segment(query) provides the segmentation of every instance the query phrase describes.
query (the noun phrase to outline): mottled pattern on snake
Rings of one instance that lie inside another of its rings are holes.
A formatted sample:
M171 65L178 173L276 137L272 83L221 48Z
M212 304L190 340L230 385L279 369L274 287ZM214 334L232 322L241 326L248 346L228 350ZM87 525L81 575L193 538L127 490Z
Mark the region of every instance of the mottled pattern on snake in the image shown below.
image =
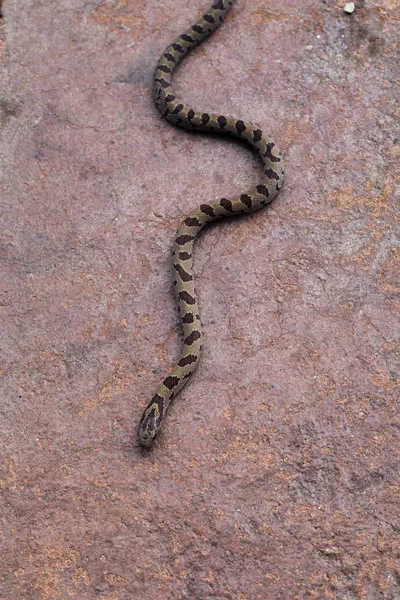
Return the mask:
M172 86L172 73L184 56L217 28L221 23L233 4L233 0L217 0L203 16L166 48L155 69L153 83L153 93L157 108L166 119L175 125L192 130L228 134L245 140L258 151L263 163L263 173L260 183L251 190L232 198L222 198L215 203L203 204L183 221L176 234L173 251L174 284L184 336L182 353L176 365L165 379L143 413L138 432L140 445L146 447L150 446L162 425L168 405L173 398L184 385L197 366L201 354L202 340L201 326L192 265L193 245L200 230L209 223L218 219L255 211L269 203L275 196L282 185L284 176L282 157L275 143L256 126L246 121L218 114L202 112L185 105L183 101L177 97Z

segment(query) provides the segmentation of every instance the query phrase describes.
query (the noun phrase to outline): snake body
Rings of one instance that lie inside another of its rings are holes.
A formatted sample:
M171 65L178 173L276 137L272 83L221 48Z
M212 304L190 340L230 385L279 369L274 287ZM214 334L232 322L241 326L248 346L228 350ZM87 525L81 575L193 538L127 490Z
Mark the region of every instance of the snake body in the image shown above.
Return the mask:
M153 94L157 108L167 120L177 126L192 130L228 134L245 140L258 151L263 163L263 174L259 184L247 192L231 198L222 198L213 203L203 204L194 212L185 218L176 234L173 250L174 285L184 337L182 353L176 365L162 383L144 411L140 424L138 433L140 446L150 447L162 425L169 403L184 385L197 366L200 357L202 345L202 333L192 265L193 245L200 230L209 223L218 219L253 212L268 204L275 196L282 185L284 174L282 156L274 142L257 127L246 121L214 113L199 112L187 106L176 95L172 86L172 75L174 70L187 53L215 30L221 23L232 6L234 0L216 0L206 13L168 46L162 55L155 69L153 81Z

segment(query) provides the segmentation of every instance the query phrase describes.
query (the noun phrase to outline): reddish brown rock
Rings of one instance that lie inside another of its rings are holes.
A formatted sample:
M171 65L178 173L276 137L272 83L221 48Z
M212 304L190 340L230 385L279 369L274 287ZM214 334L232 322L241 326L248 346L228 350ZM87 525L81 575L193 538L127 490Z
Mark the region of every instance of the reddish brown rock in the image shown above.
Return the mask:
M188 134L161 120L153 105L150 92L153 67L166 44L207 7L207 2L103 0L16 3L3 1L0 38L1 333L0 598L17 600L168 599L263 600L396 600L400 599L399 430L399 211L398 46L399 4L393 0L357 2L353 15L343 13L344 2L237 2L223 28L181 66L175 87L193 106L252 120L271 133L285 154L287 178L283 191L266 211L211 227L196 244L195 269L205 331L205 350L197 373L171 407L165 425L150 454L137 448L136 431L143 408L179 353L180 336L173 296L170 251L176 227L192 207L245 190L258 179L260 167L249 151L232 141Z

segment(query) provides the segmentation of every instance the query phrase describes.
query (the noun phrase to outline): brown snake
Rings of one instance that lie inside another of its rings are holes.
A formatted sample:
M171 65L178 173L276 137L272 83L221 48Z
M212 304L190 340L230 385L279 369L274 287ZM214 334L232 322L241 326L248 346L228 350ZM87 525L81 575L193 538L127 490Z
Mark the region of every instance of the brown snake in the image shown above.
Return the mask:
M182 353L176 365L162 383L144 411L140 424L138 433L140 446L150 447L162 424L168 407L173 398L184 385L197 366L201 354L202 340L201 325L194 281L192 256L194 242L201 229L210 222L223 218L256 211L270 202L276 195L282 185L284 174L282 156L274 142L257 127L246 121L213 113L199 112L185 105L176 95L172 86L172 73L184 56L210 34L217 29L231 8L234 0L216 0L207 12L193 25L177 38L163 53L155 69L153 80L153 94L157 108L166 119L175 125L192 130L228 134L245 140L258 151L263 163L263 173L260 183L249 191L232 198L222 198L215 203L203 204L183 221L176 234L173 250L174 283L184 337Z

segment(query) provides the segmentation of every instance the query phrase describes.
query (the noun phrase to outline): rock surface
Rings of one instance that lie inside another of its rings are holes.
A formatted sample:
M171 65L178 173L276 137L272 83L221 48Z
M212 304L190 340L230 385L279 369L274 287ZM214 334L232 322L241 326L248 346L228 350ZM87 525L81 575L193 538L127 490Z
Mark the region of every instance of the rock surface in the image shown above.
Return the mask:
M343 14L344 2L238 0L222 29L184 62L175 79L177 89L192 106L247 118L268 130L285 153L287 178L283 190L267 210L208 229L197 243L195 263L205 334L205 348L200 368L173 405L153 450L146 453L137 448L136 431L142 410L179 352L180 334L171 283L170 250L174 232L184 215L198 204L247 189L259 177L259 164L247 149L226 139L192 135L161 120L150 96L152 69L165 46L208 7L207 1L141 0L4 0L0 37L1 286L0 597L12 600L94 600L159 600L186 599L245 600L400 600L400 482L399 197L397 188L399 156L398 100L399 6L397 0L357 1L354 15Z

